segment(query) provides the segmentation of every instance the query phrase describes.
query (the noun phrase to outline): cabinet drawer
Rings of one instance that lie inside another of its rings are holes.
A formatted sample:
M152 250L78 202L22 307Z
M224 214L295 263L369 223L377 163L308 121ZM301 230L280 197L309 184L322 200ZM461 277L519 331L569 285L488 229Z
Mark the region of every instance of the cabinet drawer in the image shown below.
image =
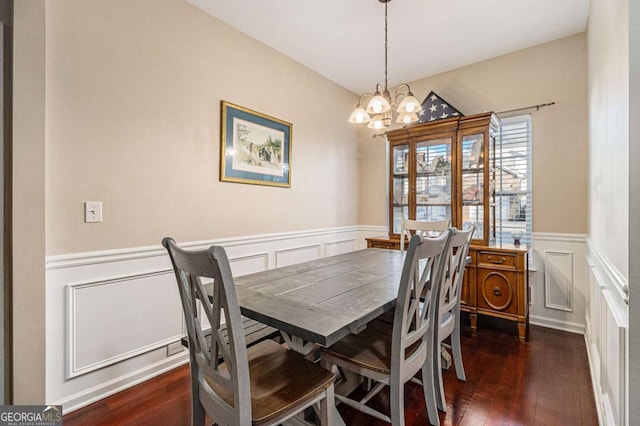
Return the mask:
M479 251L477 254L477 262L478 266L487 265L492 267L497 266L513 268L516 269L516 255L512 253L495 252L491 252Z
M398 245L391 241L387 242L379 241L368 241L368 247L371 248L393 249L399 249Z
M518 302L517 273L512 271L478 269L477 274L478 281L477 296L477 300L478 308L486 309L499 312L517 314L518 310Z

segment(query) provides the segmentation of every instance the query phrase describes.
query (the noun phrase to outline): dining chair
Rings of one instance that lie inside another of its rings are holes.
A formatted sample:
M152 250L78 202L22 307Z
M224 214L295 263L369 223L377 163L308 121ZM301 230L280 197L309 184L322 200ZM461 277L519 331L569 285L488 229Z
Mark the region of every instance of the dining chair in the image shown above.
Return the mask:
M188 333L192 400L192 425L204 425L206 412L217 425L276 425L319 402L322 425L334 425L334 374L300 355L283 347L272 340L266 340L247 349L241 321L240 309L228 260L224 247L212 246L207 250L188 251L179 248L172 238L164 238L162 243L169 253L179 288ZM203 320L207 320L211 328L211 338L209 346L203 328ZM213 296L208 295L202 280L213 281ZM226 323L227 338L220 332L223 317Z
M414 235L410 240L400 280L393 324L377 320L371 321L363 331L347 336L328 348L322 350L321 364L327 368L348 370L377 382L363 399L358 401L336 394L336 399L353 408L397 426L404 425L404 384L415 376L418 371L422 371L422 382L429 420L433 424L439 423L433 378L431 357L433 353L434 335L434 323L439 293L439 285L444 265L443 259L449 243L450 233L446 230L441 236L433 238L424 238L420 235ZM385 387L389 385L390 397L390 416L365 405L371 398ZM428 298L423 304L420 300L424 290L431 282Z
M469 229L462 231L453 228L440 287L436 324L434 353L431 358L434 364L433 369L437 406L442 411L446 411L446 403L443 384L441 346L448 346L452 352L457 378L462 381L466 380L463 363L460 340L460 308L463 278L467 261L468 252L475 229L475 223ZM445 339L450 336L451 345L447 345L443 343Z
M401 222L400 241L400 250L404 251L405 236L409 241L412 235L411 231L425 237L431 237L434 233L438 235L443 232L446 231L450 224L450 220L446 219L437 221L422 221L405 219Z

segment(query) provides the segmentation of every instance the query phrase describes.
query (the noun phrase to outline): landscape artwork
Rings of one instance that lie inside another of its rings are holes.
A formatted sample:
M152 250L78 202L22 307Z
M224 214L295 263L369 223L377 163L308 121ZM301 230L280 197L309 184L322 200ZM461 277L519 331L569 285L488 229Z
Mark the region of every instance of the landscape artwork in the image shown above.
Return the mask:
M222 103L221 180L231 182L290 187L290 170L291 136L292 124L224 101Z

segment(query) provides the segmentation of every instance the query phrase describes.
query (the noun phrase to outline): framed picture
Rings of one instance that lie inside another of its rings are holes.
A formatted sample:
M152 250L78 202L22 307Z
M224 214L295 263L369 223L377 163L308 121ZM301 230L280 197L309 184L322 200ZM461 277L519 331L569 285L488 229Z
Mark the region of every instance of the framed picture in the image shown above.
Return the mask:
M292 124L287 122L222 100L221 107L221 136L220 181L286 187L291 187L291 146Z

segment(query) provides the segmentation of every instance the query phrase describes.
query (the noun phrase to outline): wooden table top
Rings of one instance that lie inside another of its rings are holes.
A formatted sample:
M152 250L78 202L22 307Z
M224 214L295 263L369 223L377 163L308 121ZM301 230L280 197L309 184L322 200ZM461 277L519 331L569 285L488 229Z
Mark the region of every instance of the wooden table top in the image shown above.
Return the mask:
M349 334L360 330L370 321L395 305L404 258L403 253L397 250L369 248L362 250L234 278L239 303L243 315L314 343L327 347Z

